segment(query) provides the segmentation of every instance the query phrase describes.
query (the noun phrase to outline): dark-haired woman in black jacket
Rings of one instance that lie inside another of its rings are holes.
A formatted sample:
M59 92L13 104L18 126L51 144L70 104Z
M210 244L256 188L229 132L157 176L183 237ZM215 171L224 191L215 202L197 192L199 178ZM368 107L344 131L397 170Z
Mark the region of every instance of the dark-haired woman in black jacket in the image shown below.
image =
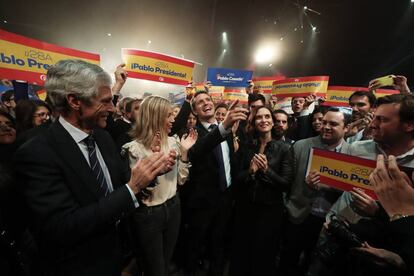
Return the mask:
M255 110L251 124L250 140L245 148L241 148L239 153L240 169L238 180L235 188L236 198L233 237L230 268L230 275L275 275L276 265L276 257L278 249L278 243L281 235L284 209L283 192L287 192L293 173L288 144L281 141L274 140L273 129L275 119L270 109L263 106Z

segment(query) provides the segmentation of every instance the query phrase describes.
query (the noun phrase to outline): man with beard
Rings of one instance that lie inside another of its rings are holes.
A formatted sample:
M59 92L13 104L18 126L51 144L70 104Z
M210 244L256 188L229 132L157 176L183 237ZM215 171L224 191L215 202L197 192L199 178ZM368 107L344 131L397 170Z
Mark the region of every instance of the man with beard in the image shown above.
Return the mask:
M280 140L284 141L289 144L292 144L294 141L286 137L285 136L287 132L289 127L288 124L288 120L289 116L287 112L281 109L279 109L272 112L275 116L276 121L275 122L274 128L276 135L275 140Z
M305 266L307 266L310 253L315 245L324 221L325 216L332 204L338 197L341 194L337 191L319 184L318 180L319 176L317 172L312 171L305 177L305 173L311 148L317 148L345 153L349 153L349 145L345 142L343 138L349 127L350 115L343 113L337 108L330 108L324 116L322 121L323 127L319 136L309 138L298 141L292 146L293 159L295 164L294 173L295 177L287 197L286 208L288 213L285 229L284 245L282 251L280 262L280 268L283 275L301 275L299 264L299 258L302 252L305 251Z
M340 275L366 275L397 275L394 269L401 269L394 264L399 263L399 256L395 254L383 254L390 250L400 254L394 247L401 243L400 238L389 232L389 221L396 219L388 216L378 202L361 190L355 188L349 192L344 192L331 208L326 217L328 228L331 215L335 214L350 223L351 230L362 240L367 241L370 245L365 244L360 250L371 254L376 261L365 260L354 254L348 254L349 262L339 257L334 259L343 262L339 264L334 262L331 273L336 274L335 268L347 268L347 274ZM383 155L387 160L389 155L395 156L395 162L402 167L414 168L414 95L394 94L378 98L374 118L369 126L373 140L359 141L352 144L349 151L351 155L373 160L376 160L378 155ZM310 275L321 275L320 271L314 272L317 262L313 262L310 271ZM326 235L324 230L317 244L325 243ZM383 262L388 265L379 267L375 264ZM377 248L384 248L383 253L379 254ZM369 252L363 249L370 248Z
M410 167L414 168L414 139L413 135L414 127L414 114L412 114L414 107L414 96L408 95L395 94L387 96L378 99L374 118L370 125L373 140L363 141L357 142L352 145L350 152L351 155L357 156L368 159L376 160L378 154L384 154L384 156L392 155L396 156L397 163L401 166ZM351 192L344 193L341 197L332 207L330 213L338 213L346 218L351 222L355 223L362 217L374 217L379 209L378 203L359 189Z
M348 143L352 143L356 141L365 140L370 137L369 128L366 128L372 120L373 116L373 112L376 100L375 95L370 91L356 91L349 97L349 104L352 109L352 116L350 128L346 139Z

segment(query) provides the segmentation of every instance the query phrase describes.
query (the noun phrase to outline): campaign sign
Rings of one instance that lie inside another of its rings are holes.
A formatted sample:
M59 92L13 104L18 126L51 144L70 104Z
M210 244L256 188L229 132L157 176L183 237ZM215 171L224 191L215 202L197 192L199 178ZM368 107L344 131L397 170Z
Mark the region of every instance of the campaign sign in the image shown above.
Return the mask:
M273 82L272 93L279 98L294 97L305 97L311 94L315 94L316 96L325 97L327 89L329 80L329 76L312 76L310 77L288 78L287 79L279 80Z
M207 88L206 90L206 87L204 83L199 83L195 85L195 91L206 91L209 89Z
M225 87L221 86L210 86L209 91L208 89L209 94L215 103L222 102L224 98L224 95ZM245 93L245 90L244 91Z
M376 166L376 161L348 155L331 151L314 148L312 148L310 152L306 174L310 171L318 171L320 175L320 183L342 190L349 191L355 188L360 188L367 194L376 200L377 197L374 191L374 187L370 184L369 177L375 168Z
M232 102L236 100L239 100L239 103L242 104L247 104L248 102L248 95L246 92L246 88L242 87L226 87L224 90L223 100L228 102Z
M364 87L359 87L339 86L328 86L326 97L326 101L322 105L329 106L340 106L349 107L349 99L352 94L356 91L368 91L368 88ZM398 94L399 92L398 90L384 89L378 89L373 92L377 98L393 94Z
M248 80L252 80L253 71L238 70L234 69L216 68L208 68L207 77L207 81L211 81L212 85L218 86L233 87L248 87Z
M207 91L215 103L218 103L223 101L224 89L226 88L223 86L219 86L205 85L204 83L200 83L195 85L195 91Z
M22 80L32 84L43 85L46 78L46 73L49 67L61 60L68 59L79 59L99 65L100 63L100 55L63 47L32 39L5 31L0 29L0 77L12 80Z
M285 79L285 77L283 76L274 76L272 77L263 77L253 78L254 86L254 92L260 93L263 94L271 94L272 92L272 90L273 82L279 80Z
M368 89L363 87L359 87L339 86L328 86L326 97L326 101L322 105L329 106L343 106L348 107L349 105L349 97L356 91L368 91Z
M0 94L3 92L10 90L14 89L13 88L8 86L0 85Z
M192 61L154 52L133 49L123 48L122 53L123 59L126 65L126 69L129 77L160 82L181 85L187 85L189 81L191 81L195 63Z

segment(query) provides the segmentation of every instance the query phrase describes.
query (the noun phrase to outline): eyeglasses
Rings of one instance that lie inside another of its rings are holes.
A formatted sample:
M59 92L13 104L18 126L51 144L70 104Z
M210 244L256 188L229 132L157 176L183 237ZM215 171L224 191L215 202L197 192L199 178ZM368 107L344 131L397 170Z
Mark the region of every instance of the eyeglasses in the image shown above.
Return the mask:
M35 112L34 117L37 117L46 118L44 117L48 118L50 117L50 113L46 112L38 112L40 113L36 113Z

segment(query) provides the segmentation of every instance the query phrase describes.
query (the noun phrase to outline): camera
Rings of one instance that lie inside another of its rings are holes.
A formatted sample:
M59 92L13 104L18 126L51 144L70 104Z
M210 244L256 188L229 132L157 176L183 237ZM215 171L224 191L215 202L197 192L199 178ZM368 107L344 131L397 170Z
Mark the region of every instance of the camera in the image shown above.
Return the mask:
M330 217L330 222L329 227L326 231L327 235L325 241L320 243L316 249L315 255L324 263L328 265L333 265L336 259L340 258L344 254L351 248L358 247L362 246L363 242L356 234L351 231L348 224L343 220L339 218L333 213Z

